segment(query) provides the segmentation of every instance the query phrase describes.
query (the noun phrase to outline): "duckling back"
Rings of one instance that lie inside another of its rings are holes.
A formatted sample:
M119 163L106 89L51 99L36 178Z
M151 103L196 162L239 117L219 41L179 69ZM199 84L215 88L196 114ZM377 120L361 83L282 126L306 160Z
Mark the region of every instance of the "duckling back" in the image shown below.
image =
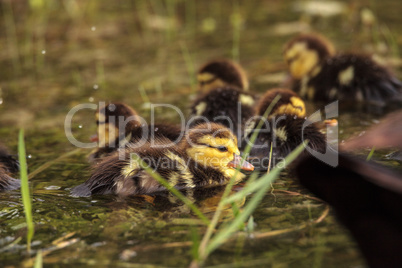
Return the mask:
M90 162L93 162L98 159L110 155L120 148L124 148L130 142L137 142L142 140L149 141L147 142L160 138L166 138L173 142L178 143L182 136L182 131L179 126L166 124L149 124L139 117L136 111L131 107L123 103L111 103L102 108L96 113L98 129L99 148L92 153L90 157Z
M194 126L201 123L209 122L213 122L221 124L232 130L238 137L242 137L246 123L254 114L254 98L250 93L243 92L231 87L224 87L220 88L216 88L202 95L194 101L191 107L191 115L189 119L190 126Z
M379 106L383 106L389 103L402 101L402 82L395 77L388 69L374 62L370 57L361 55L351 54L340 54L333 57L325 59L322 64L318 73L311 77L304 78L295 88L301 95L301 96L314 101L331 101L340 100L343 102L364 102Z

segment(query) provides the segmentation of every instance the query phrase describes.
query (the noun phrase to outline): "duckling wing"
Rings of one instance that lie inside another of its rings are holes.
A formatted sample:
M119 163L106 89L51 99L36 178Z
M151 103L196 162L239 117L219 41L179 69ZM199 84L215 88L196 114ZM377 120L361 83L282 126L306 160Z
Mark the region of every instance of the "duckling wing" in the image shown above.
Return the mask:
M122 160L116 155L112 155L104 159L100 163L94 164L93 168L93 172L90 178L84 183L73 188L71 192L72 196L79 197L86 197L95 194L107 194L114 193L116 185L114 184L122 177L121 172L125 166L130 163L126 160Z
M142 163L140 163L130 154L135 154L140 157L145 164L151 168L152 172L158 173L161 177L165 179L175 187L179 189L184 188L193 188L192 174L188 169L182 155L173 148L151 148L149 143L142 147L134 149L126 149L123 156L116 155L105 158L101 163L95 165L91 177L84 183L74 188L71 192L73 196L89 196L95 194L117 194L125 196L129 195L144 194L166 190L166 188L160 184L149 174L143 168ZM163 139L155 141L160 143Z
M143 139L147 140L149 142L156 139L160 139L165 140L166 143L177 143L181 140L182 134L181 127L177 125L163 124L158 124L139 126L132 129L131 134L131 138L130 142L136 142Z

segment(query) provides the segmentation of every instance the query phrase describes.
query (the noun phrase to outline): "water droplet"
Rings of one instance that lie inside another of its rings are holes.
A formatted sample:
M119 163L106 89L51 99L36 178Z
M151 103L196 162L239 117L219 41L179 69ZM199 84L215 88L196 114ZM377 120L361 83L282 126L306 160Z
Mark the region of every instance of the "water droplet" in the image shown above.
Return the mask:
M93 26L91 27L91 31L95 31L97 29L95 28L97 27Z
M93 97L89 97L88 101L89 99L89 102L93 102L94 100L94 98Z
M83 126L81 125L79 125L78 128L82 129Z
M116 106L116 105L112 103L113 104L109 104L108 107L109 111L113 112L114 110L115 112Z
M46 52L45 50L41 50L43 51L41 52L43 55L47 53Z
M99 87L97 84L94 84L93 89L97 90Z
M30 154L26 157L30 159L32 158L32 155Z

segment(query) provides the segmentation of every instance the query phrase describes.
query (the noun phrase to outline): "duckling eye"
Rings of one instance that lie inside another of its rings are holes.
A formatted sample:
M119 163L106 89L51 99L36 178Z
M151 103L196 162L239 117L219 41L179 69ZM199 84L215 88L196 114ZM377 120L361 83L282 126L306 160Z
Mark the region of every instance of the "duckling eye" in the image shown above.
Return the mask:
M228 148L224 146L220 146L216 148L221 152L227 152L228 150Z

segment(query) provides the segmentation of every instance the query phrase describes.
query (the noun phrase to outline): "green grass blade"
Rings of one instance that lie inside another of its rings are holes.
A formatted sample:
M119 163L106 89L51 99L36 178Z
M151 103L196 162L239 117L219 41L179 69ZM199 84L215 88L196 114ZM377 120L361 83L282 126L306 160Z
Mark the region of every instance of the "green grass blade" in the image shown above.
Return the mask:
M34 226L32 216L32 211L31 198L29 190L28 177L27 169L26 156L24 137L24 131L22 128L19 133L19 140L18 147L20 167L21 185L21 192L24 209L25 217L26 215L27 231L27 247L28 253L31 249L31 243L34 233Z
M196 86L197 84L195 71L194 64L188 49L186 44L183 40L183 42L180 42L181 52L182 50L182 55L184 59L188 73L188 74L190 78L190 83L192 90L193 94L196 90Z
M178 198L194 212L206 225L210 224L210 222L208 218L199 210L197 206L195 206L191 200L186 197L178 190L167 181L163 178L156 172L149 167L137 154L131 154L131 158L139 164L144 170L146 172L151 176L159 183L162 185L170 192Z
M200 236L197 229L195 227L191 227L191 242L192 240L191 252L193 259L198 260L199 258L198 252L198 248L200 243Z
M247 183L243 189L235 194L234 194L222 201L224 205L229 204L238 200L239 200L263 187L267 184L270 184L279 174L287 165L287 163L291 163L300 153L294 154L296 151L299 152L300 148L304 148L308 144L307 139L306 142L300 145L290 154L283 160L279 163L277 167L273 169L270 173L266 174L259 179L255 181L251 182L247 182Z
M141 84L138 88L140 94L143 101L143 102L148 103L150 103L150 99L149 99L143 86Z
M233 233L238 230L238 226L244 223L254 211L270 187L271 186L270 182L277 178L281 169L283 169L282 165L279 167L274 168L269 174L264 175L261 179L267 182L261 187L258 190L248 203L240 214L229 224L220 229L214 237L210 241L206 249L207 255L208 255L228 239L231 235ZM296 149L283 160L285 164L290 163L305 149L305 143L299 145Z
M40 249L37 253L35 261L33 268L42 268L43 266L43 261L42 252Z
M219 203L216 211L207 230L202 239L199 250L200 262L203 262L208 256L206 249L208 245L214 230L218 223L223 209L225 205L223 201L228 197L235 182L235 179L240 171L237 169L236 173L230 180L228 184L225 189L220 202ZM281 97L280 95L277 95L271 103L260 120L257 126L257 131L254 132L250 140L250 143L248 144L243 152L243 156L241 162L242 165L249 153L257 137L259 130L264 122L262 119L267 117L267 116L272 110L275 105Z
M258 131L254 131L252 137L251 135L250 143L248 143L246 147L243 151L243 159L247 158L247 157L251 150L259 133L259 131L264 123L264 118L268 118L267 117L271 112L273 108L280 99L281 97L281 95L277 95L272 101L267 109L264 113L260 120L259 119L258 125L254 128Z
M372 149L366 159L366 161L370 161L370 159L371 159L373 155L375 150L375 146L373 146Z

